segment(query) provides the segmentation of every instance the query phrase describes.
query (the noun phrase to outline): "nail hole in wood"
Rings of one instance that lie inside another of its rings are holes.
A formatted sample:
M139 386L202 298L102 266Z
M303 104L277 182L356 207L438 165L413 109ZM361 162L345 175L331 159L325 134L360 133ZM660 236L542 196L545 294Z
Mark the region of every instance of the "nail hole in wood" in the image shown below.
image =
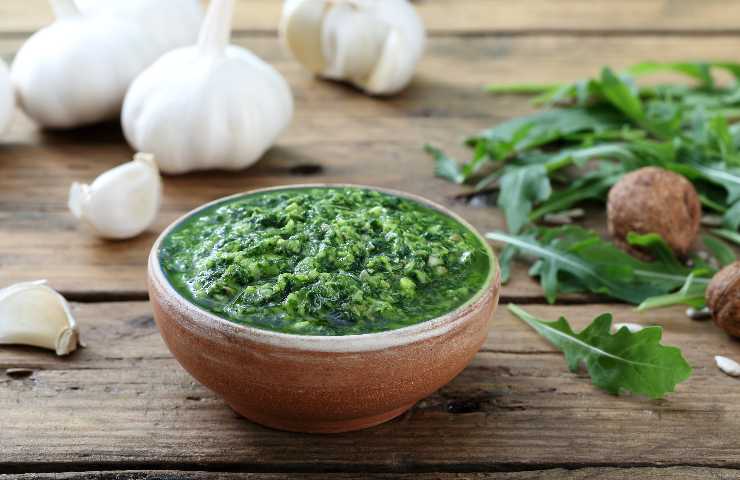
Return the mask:
M480 400L470 399L465 400L452 400L447 403L447 411L452 414L462 414L475 412L480 411L481 405Z
M13 379L24 379L29 377L35 372L31 369L25 368L12 368L6 370L6 375Z

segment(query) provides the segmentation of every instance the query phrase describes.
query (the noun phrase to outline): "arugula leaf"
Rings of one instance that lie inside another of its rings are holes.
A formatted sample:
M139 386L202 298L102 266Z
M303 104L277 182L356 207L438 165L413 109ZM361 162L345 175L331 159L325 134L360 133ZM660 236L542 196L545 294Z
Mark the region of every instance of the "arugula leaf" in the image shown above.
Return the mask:
M530 213L529 218L532 222L548 214L565 210L585 200L594 199L604 199L608 191L620 178L621 174L610 175L604 176L600 171L598 175L587 175L577 180L568 188L553 193L549 198Z
M681 265L661 239L655 235L635 236L627 238L655 255L657 260L648 262L633 257L609 242L604 241L594 232L575 226L567 226L555 228L540 228L538 235L524 235L516 236L501 232L490 232L485 235L489 239L505 243L520 252L537 259L530 270L530 275L539 277L546 298L549 303L554 303L559 294L576 291L602 294L634 304L638 304L650 297L666 294L679 288L692 270Z
M589 131L603 131L619 129L628 124L618 113L609 109L599 108L572 108L568 109L556 109L548 110L528 116L516 118L498 125L466 140L469 146L474 146L479 142L486 142L493 154L494 158L500 158L500 154L495 149L502 144L507 145L509 151L525 151L557 140L574 133Z
M655 62L642 62L629 68L628 72L633 75L644 75L665 72L674 72L686 75L700 82L700 88L709 89L714 88L714 80L711 73L711 64L703 62L671 62L667 63Z
M499 94L540 94L559 87L559 84L544 84L522 83L518 83L516 84L490 84L485 87L485 89L488 93Z
M693 163L689 166L696 170L704 179L721 186L727 191L727 204L733 204L740 200L740 169L736 168L732 168L719 164L705 164Z
M737 260L735 252L725 243L721 240L710 235L703 235L702 237L704 244L719 264L721 266L729 265Z
M723 229L713 229L711 232L718 236L734 243L740 246L740 233L731 230Z
M683 357L679 348L660 345L662 327L648 327L633 334L626 328L622 328L614 334L610 333L612 318L611 314L600 315L587 327L579 333L574 332L564 317L560 317L557 321L547 322L530 314L518 306L510 304L508 309L564 353L569 369L575 373L583 363L586 368L594 385L614 395L627 391L652 398L662 398L666 393L673 392L677 384L689 378L692 372L692 368Z
M424 148L427 153L432 156L435 163L435 172L436 176L446 179L459 184L463 183L465 179L459 163L455 160L449 157L441 150L431 145L427 144Z
M616 108L637 124L642 124L645 120L645 114L641 100L640 100L637 88L627 77L623 78L619 78L610 68L606 67L602 71L600 80L601 80L600 86L602 95Z
M644 311L649 309L660 308L681 304L697 308L703 308L706 302L705 297L707 283L699 280L698 274L706 274L710 271L700 271L693 272L687 277L686 281L682 287L678 292L670 294L652 297L645 300L637 307L637 311Z
M498 199L498 206L504 210L508 229L517 234L529 220L528 216L532 209L533 205L547 199L550 195L552 190L545 165L537 164L513 169L503 175L500 180L501 189Z
M727 209L723 217L723 225L731 230L736 231L740 228L740 201L736 201L735 203L731 205L729 209Z

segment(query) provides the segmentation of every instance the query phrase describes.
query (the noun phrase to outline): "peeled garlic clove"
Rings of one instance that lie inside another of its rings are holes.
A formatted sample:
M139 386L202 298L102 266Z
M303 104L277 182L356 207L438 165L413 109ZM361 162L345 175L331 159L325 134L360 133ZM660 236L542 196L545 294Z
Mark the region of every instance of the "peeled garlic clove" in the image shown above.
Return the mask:
M623 327L627 328L629 332L634 333L638 332L646 328L642 325L633 323L616 323L612 326L615 331L619 331Z
M113 239L122 239L135 237L147 229L154 221L159 209L161 194L161 179L152 155L139 153L134 156L134 160L114 168L102 174L91 185L74 183L70 190L68 205L74 216L89 225L101 237Z
M75 350L79 342L79 333L77 325L66 300L58 293L46 285L44 281L38 281L15 284L0 291L0 344L9 345L28 345L55 350L57 355L67 355Z
M740 376L740 364L737 362L727 357L721 356L715 356L715 361L719 369L726 374L730 376L736 377Z
M406 0L289 0L284 5L280 29L280 34L286 47L298 61L311 71L328 78L347 81L371 94L390 94L400 91L409 83L424 50L425 30L422 22L412 5Z
M7 129L15 109L15 96L13 87L11 81L9 71L5 63L0 58L0 135Z

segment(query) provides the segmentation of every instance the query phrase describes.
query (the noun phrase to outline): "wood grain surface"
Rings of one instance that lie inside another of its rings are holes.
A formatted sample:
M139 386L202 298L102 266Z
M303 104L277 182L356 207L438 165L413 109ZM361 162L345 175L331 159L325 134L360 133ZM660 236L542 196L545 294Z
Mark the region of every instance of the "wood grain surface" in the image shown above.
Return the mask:
M603 0L413 0L429 31L433 34L449 35L470 34L549 32L615 33L678 32L689 35L698 32L740 32L736 19L740 17L740 3L730 0L624 0L618 2ZM23 33L35 30L52 21L52 12L47 0L4 0L0 5L0 30L11 33ZM279 20L282 0L237 0L234 26L237 31L256 32L275 32Z
M132 154L116 123L68 132L42 132L20 113L0 144L0 287L17 281L44 278L70 298L88 347L63 360L36 348L2 347L0 354L0 479L191 479L312 480L609 479L730 479L740 477L740 383L716 370L712 357L719 354L740 359L740 346L707 322L691 322L680 307L639 316L630 308L588 295L567 296L558 305L546 306L540 288L519 265L501 300L522 303L532 312L553 320L563 314L579 329L605 310L615 313L616 321L662 325L665 343L681 347L695 374L663 401L628 396L614 397L592 387L585 373L570 374L561 355L501 306L493 319L491 333L482 351L459 377L397 420L363 432L326 436L290 434L262 428L236 416L219 398L195 382L172 358L159 337L146 297L144 261L156 234L177 217L206 201L252 188L306 182L351 182L395 188L421 194L450 207L483 231L505 227L497 209L471 205L458 197L465 190L436 178L421 146L430 141L465 159L461 143L468 134L532 110L525 97L485 95L482 87L489 82L567 82L593 74L606 64L619 68L644 60L719 59L738 60L740 2L728 0L424 0L414 1L430 32L427 52L410 89L391 99L367 98L347 86L313 79L283 52L275 35L281 0L238 0L234 40L275 65L290 83L296 100L296 116L290 129L257 165L240 173L212 172L165 178L165 202L156 224L144 236L125 242L99 241L78 226L65 207L70 183L91 180L104 170L128 160ZM27 36L52 19L45 0L4 0L0 2L0 57L9 61ZM604 216L593 209L584 224L602 231Z
M173 361L159 336L147 302L73 304L87 347L64 360L32 348L14 347L0 350L0 369L15 369L0 377L0 408L2 420L0 471L79 471L122 468L152 468L256 471L261 472L449 472L536 470L559 468L668 466L733 467L740 464L740 407L735 400L738 381L719 372L713 363L712 354L736 355L738 346L709 322L691 322L680 309L669 309L637 317L630 307L618 305L526 306L533 314L552 319L565 314L579 330L605 310L613 312L617 321L635 321L664 326L666 343L682 347L695 374L665 400L655 401L630 396L614 397L594 388L584 374L569 373L561 355L503 307L494 316L491 333L481 352L460 376L397 420L366 431L325 436L291 434L262 428L238 417L217 396L198 384Z

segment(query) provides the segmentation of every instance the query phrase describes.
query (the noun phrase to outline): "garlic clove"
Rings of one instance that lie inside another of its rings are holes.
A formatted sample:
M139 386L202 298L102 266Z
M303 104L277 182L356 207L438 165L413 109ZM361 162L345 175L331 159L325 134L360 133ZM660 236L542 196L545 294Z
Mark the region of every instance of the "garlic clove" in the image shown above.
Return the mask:
M311 71L330 79L347 81L373 95L384 95L398 92L410 82L424 49L426 33L422 21L408 0L376 0L370 1L348 0L288 0L284 5L281 23L280 34L286 47L298 61Z
M405 87L410 81L413 75L416 62L410 54L410 47L407 43L407 39L397 31L391 31L387 37L379 59L374 70L366 82L362 84L365 90L373 94L389 94L396 93Z
M328 60L325 68L322 73L326 77L340 80L345 79L360 85L364 84L376 68L377 63L383 52L385 42L391 31L390 25L367 12L359 11L347 3L335 5L325 17L322 30L322 48L323 56Z
M324 17L327 11L327 6L323 2L295 0L286 0L284 8L284 12L279 26L280 36L285 46L298 60L304 66L313 73L319 74L327 67L322 50L322 26Z
M11 80L9 71L6 64L0 58L0 134L2 134L7 128L13 116L15 108L15 95Z
M631 323L616 323L612 326L615 331L619 331L623 327L628 329L628 331L632 333L636 333L644 329L646 327L644 326L639 324Z
M147 229L154 221L159 209L161 198L161 178L152 155L140 153L135 155L133 161L114 168L102 174L90 185L75 183L71 186L68 204L70 210L74 216L88 225L99 236L112 239L123 239L135 237Z
M722 356L715 356L715 361L719 369L726 374L730 376L736 377L740 376L740 364L732 359Z
M79 342L79 333L77 325L66 300L58 293L46 285L45 281L18 283L0 291L0 344L9 345L29 345L54 350L58 356L66 355L76 350Z

